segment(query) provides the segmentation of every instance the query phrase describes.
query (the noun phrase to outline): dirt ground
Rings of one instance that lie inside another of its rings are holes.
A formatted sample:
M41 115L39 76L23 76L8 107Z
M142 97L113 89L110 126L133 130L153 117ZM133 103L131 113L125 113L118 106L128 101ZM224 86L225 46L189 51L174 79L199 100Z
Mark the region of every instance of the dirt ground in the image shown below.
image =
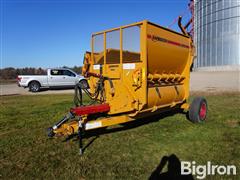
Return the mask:
M48 94L69 94L74 93L74 89L53 89L55 90L49 89L43 89L39 92L35 93L30 92L28 88L18 87L18 85L16 84L3 84L5 85L0 85L0 95L31 95Z
M190 78L190 91L195 91L214 92L239 92L240 90L240 72L238 71L231 71L227 72L192 72Z

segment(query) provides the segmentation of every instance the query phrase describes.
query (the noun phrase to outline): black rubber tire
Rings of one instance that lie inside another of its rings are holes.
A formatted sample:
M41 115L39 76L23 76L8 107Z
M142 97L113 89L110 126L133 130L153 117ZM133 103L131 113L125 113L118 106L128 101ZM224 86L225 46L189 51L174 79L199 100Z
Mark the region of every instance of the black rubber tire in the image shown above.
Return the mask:
M205 122L207 115L207 110L208 108L206 99L202 97L195 97L190 106L188 114L188 118L191 122L196 123L200 123Z
M40 83L36 81L32 81L29 85L29 91L34 92L38 92L40 89Z

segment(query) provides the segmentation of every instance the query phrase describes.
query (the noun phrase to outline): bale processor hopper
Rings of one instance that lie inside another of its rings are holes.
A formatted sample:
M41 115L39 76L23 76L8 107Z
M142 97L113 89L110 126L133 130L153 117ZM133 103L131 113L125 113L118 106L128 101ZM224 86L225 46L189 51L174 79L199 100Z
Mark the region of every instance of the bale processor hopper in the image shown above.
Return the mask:
M179 24L183 33L179 33L169 29L160 26L145 20L140 22L96 33L92 35L92 51L85 53L84 62L82 73L86 77L87 81L77 84L75 88L75 105L65 117L51 127L48 134L51 137L61 135L70 135L79 133L80 153L82 153L82 135L84 131L120 124L157 114L161 114L167 110L179 109L188 114L189 119L193 122L202 122L205 120L207 111L207 103L205 99L200 97L194 99L191 105L188 103L189 93L190 68L194 57L194 48L192 38L187 34L185 29ZM83 93L92 99L91 104L84 104L82 98Z

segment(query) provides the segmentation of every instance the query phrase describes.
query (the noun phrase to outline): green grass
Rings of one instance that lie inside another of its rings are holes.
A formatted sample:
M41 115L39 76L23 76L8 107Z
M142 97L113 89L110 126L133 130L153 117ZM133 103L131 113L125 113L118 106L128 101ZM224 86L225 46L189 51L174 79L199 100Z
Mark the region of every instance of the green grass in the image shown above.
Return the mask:
M1 106L0 113L0 179L92 179L147 179L158 165L163 156L174 154L181 160L190 161L196 161L197 164L206 164L208 160L215 164L233 164L237 166L238 178L240 171L240 108L239 94L224 94L222 95L206 95L208 102L209 110L207 122L203 124L193 124L186 119L184 114L177 114L165 117L159 120L152 116L152 120L158 120L139 126L137 122L135 128L126 128L129 126L117 126L118 131L100 134L86 150L83 156L78 155L78 142L75 137L66 142L61 138L48 139L45 130L64 115L72 105L72 95L48 95L26 96L10 96L0 97ZM220 176L208 176L207 179L237 179L237 177ZM90 136L83 141L90 142L95 136Z

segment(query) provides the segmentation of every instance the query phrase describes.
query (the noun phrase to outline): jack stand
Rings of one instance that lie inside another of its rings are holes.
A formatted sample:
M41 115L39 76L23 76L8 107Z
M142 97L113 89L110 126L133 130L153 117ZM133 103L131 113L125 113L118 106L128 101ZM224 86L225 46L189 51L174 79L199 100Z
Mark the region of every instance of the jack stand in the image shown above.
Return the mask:
M80 118L79 123L78 131L79 143L79 152L81 156L83 153L83 141L82 143L83 135L82 137L83 133L83 128L82 123Z

